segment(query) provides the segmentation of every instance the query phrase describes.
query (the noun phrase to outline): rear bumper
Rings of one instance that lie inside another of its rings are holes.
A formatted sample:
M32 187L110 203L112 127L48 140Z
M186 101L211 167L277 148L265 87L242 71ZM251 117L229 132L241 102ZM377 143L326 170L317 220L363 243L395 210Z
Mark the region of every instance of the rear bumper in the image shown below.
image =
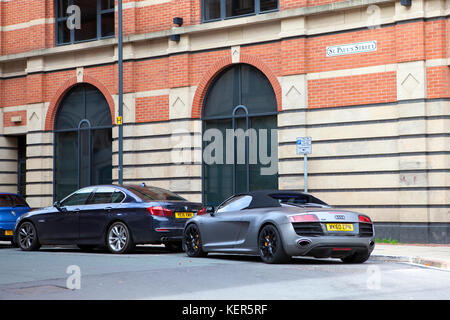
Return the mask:
M160 237L160 241L164 243L165 242L176 242L180 241L181 242L183 238L183 232L184 228L176 227L172 227L168 228L157 228L154 230Z
M286 253L291 256L311 256L319 258L332 257L336 257L336 258L348 256L356 252L361 253L366 253L371 254L375 246L375 236L367 237L362 237L358 235L336 236L332 235L316 236L299 236L294 230L291 224L287 224L282 226L284 230L280 233L283 235L283 242Z

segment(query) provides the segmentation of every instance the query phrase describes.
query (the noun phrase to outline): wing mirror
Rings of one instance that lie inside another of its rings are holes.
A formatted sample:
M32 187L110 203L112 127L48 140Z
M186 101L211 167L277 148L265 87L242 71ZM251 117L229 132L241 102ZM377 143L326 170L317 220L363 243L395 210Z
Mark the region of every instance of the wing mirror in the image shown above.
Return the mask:
M67 210L63 207L61 207L61 205L59 201L55 201L57 202L54 202L53 206L60 212L66 212Z
M215 214L215 207L213 206L206 206L205 209L206 209L206 213L210 214L212 216L216 215Z

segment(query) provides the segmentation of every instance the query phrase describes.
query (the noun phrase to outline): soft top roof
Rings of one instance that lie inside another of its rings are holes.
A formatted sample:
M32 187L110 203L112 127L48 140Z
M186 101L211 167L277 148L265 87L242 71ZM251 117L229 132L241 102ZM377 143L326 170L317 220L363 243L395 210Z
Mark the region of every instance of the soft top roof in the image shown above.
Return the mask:
M257 190L259 191L254 191L238 194L241 195L247 195L252 196L252 200L247 209L259 208L274 207L281 207L279 200L273 197L273 195L281 196L285 195L286 196L304 196L311 200L315 202L319 201L325 204L321 201L307 193L300 192L296 191L274 190Z

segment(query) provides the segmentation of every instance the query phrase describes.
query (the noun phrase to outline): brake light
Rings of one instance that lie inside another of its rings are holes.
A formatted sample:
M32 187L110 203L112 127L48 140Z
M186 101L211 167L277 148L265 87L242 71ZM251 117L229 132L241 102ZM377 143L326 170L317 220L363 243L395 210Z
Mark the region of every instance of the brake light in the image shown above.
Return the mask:
M295 215L289 216L290 221L293 222L318 222L319 220L317 216L313 214L303 214L301 215Z
M197 211L197 215L205 215L206 213L206 208L202 208Z
M361 215L359 215L359 222L368 223L372 223L371 219L369 217Z
M165 208L164 208L161 206L154 206L156 207L151 207L147 208L148 211L150 215L164 217L174 216L172 210Z

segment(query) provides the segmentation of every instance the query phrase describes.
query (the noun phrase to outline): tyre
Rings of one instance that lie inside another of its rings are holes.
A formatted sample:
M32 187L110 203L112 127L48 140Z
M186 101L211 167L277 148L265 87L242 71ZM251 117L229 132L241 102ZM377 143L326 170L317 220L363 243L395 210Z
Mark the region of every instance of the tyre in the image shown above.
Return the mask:
M134 246L129 228L122 222L114 222L109 228L107 232L106 239L106 244L107 248L111 253L116 254L124 254L130 252L134 247Z
M166 248L167 249L172 252L181 252L185 251L183 249L182 242L166 242L168 243L164 243L164 244Z
M18 229L17 241L18 245L22 250L27 251L35 251L39 249L41 245L40 245L37 233L37 231L32 222L26 221L21 224Z
M183 244L183 248L187 255L191 257L206 257L208 253L203 251L200 233L198 226L195 224L191 224L187 226L184 232Z
M369 259L370 255L371 254L367 251L365 252L356 252L353 254L347 257L341 258L342 262L346 263L350 263L354 264L359 263L363 263Z
M260 232L258 237L258 241L259 253L261 258L265 263L274 264L286 263L290 260L290 256L285 252L283 245L282 240L279 233L277 229L274 225L269 224L264 226Z

